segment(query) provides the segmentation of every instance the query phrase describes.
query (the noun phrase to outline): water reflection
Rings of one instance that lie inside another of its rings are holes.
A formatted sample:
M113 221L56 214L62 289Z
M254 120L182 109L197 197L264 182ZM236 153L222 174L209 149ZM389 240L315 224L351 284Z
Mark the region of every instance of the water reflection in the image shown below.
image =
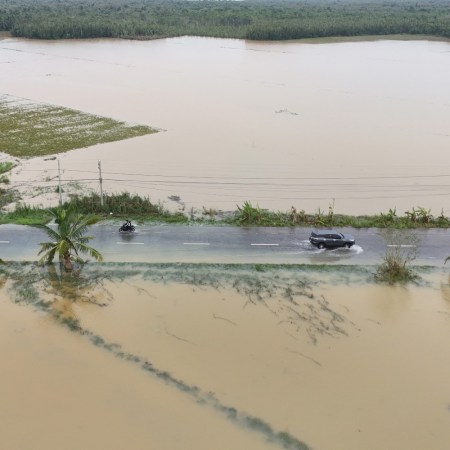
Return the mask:
M125 243L132 243L134 239L135 239L137 235L136 232L120 232L119 234L121 238L121 241Z

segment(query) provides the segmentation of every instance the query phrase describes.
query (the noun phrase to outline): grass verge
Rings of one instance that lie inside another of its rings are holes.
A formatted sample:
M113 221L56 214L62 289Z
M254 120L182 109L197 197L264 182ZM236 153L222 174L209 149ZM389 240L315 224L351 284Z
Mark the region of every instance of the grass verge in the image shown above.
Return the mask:
M393 229L450 228L450 219L442 213L438 216L433 216L428 209L421 207L413 208L402 215L397 215L396 211L391 209L387 212L369 216L356 216L335 214L331 207L327 213L319 211L313 214L308 214L303 210L298 212L294 207L288 212L266 210L246 202L235 211L225 215L220 212L215 215L206 215L202 217L188 216L181 212L170 212L159 203L152 203L149 198L123 192L119 194L103 194L103 206L99 195L94 193L84 196L72 195L69 201L64 203L64 207L73 206L82 214L97 214L104 220L131 219L142 222L148 221L179 224L196 223L215 225L221 224L239 226L294 227L336 228L340 227ZM11 223L35 225L47 223L50 217L46 209L19 204L14 212L0 213L0 223ZM16 201L11 190L8 198L0 196L0 205Z

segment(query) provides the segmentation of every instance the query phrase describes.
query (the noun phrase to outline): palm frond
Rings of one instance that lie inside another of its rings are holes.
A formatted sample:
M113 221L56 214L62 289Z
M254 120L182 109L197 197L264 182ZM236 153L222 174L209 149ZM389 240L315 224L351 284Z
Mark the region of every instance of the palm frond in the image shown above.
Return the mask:
M56 225L56 229L46 225L39 227L48 234L52 242L41 243L41 248L38 255L44 254L39 261L48 263L53 261L57 253L60 261L70 262L72 260L84 263L78 253L86 253L98 261L102 261L103 257L99 252L86 244L94 237L85 235L90 225L98 222L99 217L94 215L83 216L76 211L72 205L64 208L59 207L48 210Z
M49 243L43 243L42 242L40 251L38 252L38 256L42 254L41 258L38 261L39 264L43 264L50 263L52 262L55 256L57 249L56 243L52 243L48 242Z
M86 253L90 255L93 258L98 261L103 261L103 257L100 252L93 248L84 244L79 244L77 250L81 253Z
M60 233L52 228L46 225L42 225L38 226L38 228L44 231L48 236L48 237L54 241L57 241L62 238L61 237Z

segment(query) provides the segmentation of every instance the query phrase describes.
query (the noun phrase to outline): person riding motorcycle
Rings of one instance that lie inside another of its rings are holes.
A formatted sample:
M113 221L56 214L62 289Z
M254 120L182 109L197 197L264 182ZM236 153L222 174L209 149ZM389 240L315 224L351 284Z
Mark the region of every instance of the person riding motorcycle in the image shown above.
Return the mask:
M126 220L126 222L120 227L119 231L134 231L135 229L135 228L132 224L130 220Z

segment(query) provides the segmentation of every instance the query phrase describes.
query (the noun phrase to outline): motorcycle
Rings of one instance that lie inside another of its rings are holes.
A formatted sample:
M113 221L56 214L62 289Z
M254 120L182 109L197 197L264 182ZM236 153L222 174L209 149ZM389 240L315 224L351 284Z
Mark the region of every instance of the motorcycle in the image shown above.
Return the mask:
M134 232L135 230L135 226L131 224L131 221L127 221L119 228L119 232Z

